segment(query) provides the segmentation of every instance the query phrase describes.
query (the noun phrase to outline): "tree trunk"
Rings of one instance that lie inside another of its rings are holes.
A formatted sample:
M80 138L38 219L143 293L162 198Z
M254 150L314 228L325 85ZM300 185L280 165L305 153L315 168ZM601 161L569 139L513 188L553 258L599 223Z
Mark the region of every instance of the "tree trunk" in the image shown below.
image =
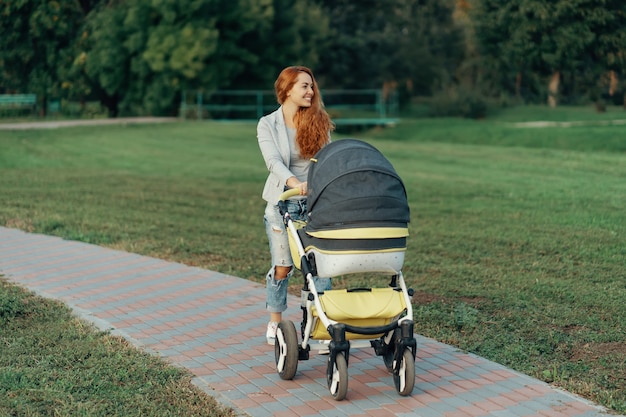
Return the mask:
M100 99L101 104L106 107L108 111L109 117L113 118L117 118L119 114L119 98L115 94L111 96L104 94Z
M609 84L609 95L612 97L614 95L617 90L619 82L616 72L612 70L609 74L610 79Z
M45 118L47 114L48 96L45 94L44 94L41 101L41 105L39 109L39 115L41 118Z
M551 108L557 107L557 101L560 79L560 72L556 70L553 74L550 80L548 88L548 103Z

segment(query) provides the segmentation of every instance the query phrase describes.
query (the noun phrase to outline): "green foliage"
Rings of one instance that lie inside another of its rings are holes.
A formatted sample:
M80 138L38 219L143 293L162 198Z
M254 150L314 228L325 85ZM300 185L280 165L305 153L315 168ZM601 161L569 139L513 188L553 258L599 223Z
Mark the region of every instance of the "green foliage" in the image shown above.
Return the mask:
M564 95L592 91L603 73L609 70L616 70L622 74L626 71L626 62L624 57L626 50L626 3L616 0L597 2L585 0L562 0L550 2L535 0L517 0L504 3L496 0L478 0L471 14L480 50L485 63L483 73L485 82L504 88L511 94L522 95L527 99L543 101L547 94L545 86L553 72L561 73Z
M86 74L99 85L110 99L109 107L114 114L176 114L182 90L210 90L231 86L240 87L236 81L241 80L244 87L248 78L264 81L264 88L277 75L276 61L291 62L304 57L313 57L311 64L315 63L316 32L324 28L324 21L314 7L308 9L306 0L300 0L284 8L275 8L271 0L255 1L198 0L183 3L173 0L142 0L132 3L122 3L114 7L102 9L90 16L88 23L89 41L84 49ZM262 72L254 69L268 53L267 48L276 48L271 60L272 66L261 65ZM287 34L273 33L277 27ZM281 18L288 21L283 27Z
M329 43L330 34L328 17L319 6L317 0L271 0L261 19L262 25L257 30L243 33L240 37L233 41L245 46L248 53L254 55L254 61L235 76L231 78L228 87L232 89L271 89L273 83L281 70L288 65L304 65L313 69L317 75L324 68L319 64L326 52L325 46Z
M250 86L268 88L284 65L300 63L315 67L320 54L319 42L327 36L328 21L314 2L309 0L286 1L276 0L195 0L183 3L172 0L141 0L134 2L90 2L26 0L1 4L0 29L10 35L0 38L0 61L4 70L0 74L0 91L37 93L42 105L49 97L81 101L98 99L108 108L111 115L175 114L183 90L212 90L225 87L246 88Z
M450 88L465 88L491 98L514 97L517 102L543 102L548 94L548 76L560 73L559 99L564 103L580 103L594 96L597 103L624 101L623 79L626 73L626 4L621 0L561 0L550 2L531 0L496 1L414 0L363 1L337 0L143 0L131 1L81 0L19 0L0 3L0 92L37 93L43 111L48 100L101 101L111 115L175 115L183 92L195 90L238 89L269 89L282 67L299 63L313 68L324 88L372 88L397 89L403 105L416 96L428 96ZM612 98L607 96L610 70L622 84Z
M0 61L2 68L0 75L0 90L4 90L37 94L40 100L40 109L45 109L44 104L47 98L60 96L62 90L58 75L71 57L70 48L82 23L82 10L76 1L68 0L45 1L41 0L24 0L16 2L2 2L0 17L0 32L4 35L0 36Z
M30 93L27 79L27 75L31 70L34 52L29 46L28 41L28 18L32 10L32 5L25 1L18 2L4 2L0 6L0 34L0 61L2 69L0 72L0 89L9 92L26 93Z
M411 1L397 0L381 2L372 0L357 2L346 0L327 0L321 2L331 21L332 34L328 40L327 52L322 56L319 71L325 86L339 88L382 88L385 84L395 86L405 95L427 95L451 79L464 54L461 32L452 19L455 1Z

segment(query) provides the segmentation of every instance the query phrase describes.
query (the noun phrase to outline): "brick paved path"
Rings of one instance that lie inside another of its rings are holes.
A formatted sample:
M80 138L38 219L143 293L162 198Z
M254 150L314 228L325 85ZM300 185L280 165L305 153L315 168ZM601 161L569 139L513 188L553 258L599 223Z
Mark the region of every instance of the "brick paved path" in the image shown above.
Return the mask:
M348 393L345 401L335 402L327 391L325 356L313 355L309 361L300 361L294 381L282 381L275 372L273 348L265 344L264 335L267 316L264 310L264 287L250 281L202 269L77 242L0 227L0 274L44 296L62 301L74 309L81 317L127 338L140 348L157 354L172 363L186 367L195 375L194 383L226 405L233 407L241 414L255 417L326 416L417 416L421 417L512 416L529 417L606 416L602 409L580 398L555 389L544 383L486 360L425 337L417 336L416 381L412 397L401 397L396 393L391 375L386 371L382 358L375 356L372 349L352 350L350 358ZM289 316L296 324L300 321L299 299L291 298Z

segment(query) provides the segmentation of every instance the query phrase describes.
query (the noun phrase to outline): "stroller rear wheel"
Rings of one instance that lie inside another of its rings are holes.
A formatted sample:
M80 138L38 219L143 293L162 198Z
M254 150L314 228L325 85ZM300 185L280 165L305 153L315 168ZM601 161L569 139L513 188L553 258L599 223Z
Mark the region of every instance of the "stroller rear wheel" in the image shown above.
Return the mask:
M406 348L403 353L400 365L396 371L394 368L393 374L393 378L396 390L401 396L409 396L413 390L415 381L415 364L413 355L410 349Z
M275 354L276 368L279 375L283 380L292 380L297 370L298 360L298 342L296 329L294 323L288 320L284 320L279 323L277 330L275 344Z
M327 374L327 383L329 391L335 400L340 401L344 399L347 393L348 387L348 378L347 361L344 353L340 352L335 357L334 362L332 359L332 355L328 357Z

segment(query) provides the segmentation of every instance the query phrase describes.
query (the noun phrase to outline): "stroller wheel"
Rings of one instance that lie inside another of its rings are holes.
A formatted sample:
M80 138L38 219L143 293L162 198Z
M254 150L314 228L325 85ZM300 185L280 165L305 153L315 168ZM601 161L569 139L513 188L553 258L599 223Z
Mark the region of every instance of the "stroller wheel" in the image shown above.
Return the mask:
M396 390L401 396L409 396L413 390L415 381L415 362L411 350L407 348L404 351L402 356L401 363L398 370L394 370L393 374L393 378Z
M297 334L294 323L288 320L284 320L279 323L277 330L275 344L275 354L276 368L279 375L283 380L292 380L297 370L298 360L298 345Z
M331 394L335 400L340 401L344 399L347 393L348 385L348 375L346 358L342 352L337 354L333 364L332 355L328 358L327 373L327 384Z

